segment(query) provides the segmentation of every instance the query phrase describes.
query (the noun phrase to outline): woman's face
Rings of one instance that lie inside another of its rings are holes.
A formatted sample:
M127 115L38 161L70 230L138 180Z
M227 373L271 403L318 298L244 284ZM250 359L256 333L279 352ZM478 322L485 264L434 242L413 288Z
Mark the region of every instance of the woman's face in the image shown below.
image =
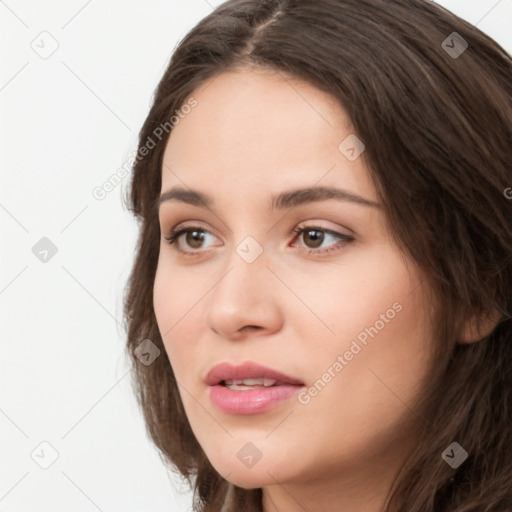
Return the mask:
M389 237L385 218L361 154L364 149L355 137L346 112L324 93L303 82L264 71L245 70L238 73L223 73L193 93L197 103L173 130L164 154L162 194L176 187L188 192L188 196L163 201L158 212L162 235L154 291L154 307L159 327L193 432L216 470L234 484L247 488L307 482L371 470L390 468L413 447L414 437L405 434L416 416L411 410L429 372L431 345L422 277L413 262L400 253ZM250 361L295 378L302 386L278 386L259 391L212 386L204 382L210 369L222 362L237 366ZM175 227L194 228L170 244L163 238ZM320 187L340 189L348 194L336 197L314 191ZM192 200L191 190L209 198L208 208Z

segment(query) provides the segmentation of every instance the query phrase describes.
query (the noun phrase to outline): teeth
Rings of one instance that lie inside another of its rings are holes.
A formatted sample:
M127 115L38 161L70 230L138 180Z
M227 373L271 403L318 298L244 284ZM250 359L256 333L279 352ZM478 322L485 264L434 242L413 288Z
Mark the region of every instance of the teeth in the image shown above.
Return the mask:
M245 389L247 386L258 387L264 386L265 387L273 386L277 381L273 379L265 378L250 378L246 379L225 380L225 385L234 389Z

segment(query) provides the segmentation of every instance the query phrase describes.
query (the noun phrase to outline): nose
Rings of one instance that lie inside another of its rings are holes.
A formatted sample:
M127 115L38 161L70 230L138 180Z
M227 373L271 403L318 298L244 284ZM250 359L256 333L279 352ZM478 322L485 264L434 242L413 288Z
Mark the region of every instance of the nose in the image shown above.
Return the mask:
M220 276L212 290L208 295L208 303L205 313L205 325L218 335L231 340L239 340L244 338L250 333L257 332L259 336L267 335L278 330L282 324L282 305L279 300L279 281L267 266L269 262L264 252L252 262L248 259L244 259L242 252L238 253L234 250L225 268L225 272Z

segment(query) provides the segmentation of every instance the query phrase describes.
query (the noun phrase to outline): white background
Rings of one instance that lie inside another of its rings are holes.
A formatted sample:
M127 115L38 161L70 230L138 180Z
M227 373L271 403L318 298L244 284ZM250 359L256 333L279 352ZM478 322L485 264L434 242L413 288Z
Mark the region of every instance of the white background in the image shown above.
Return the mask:
M0 201L1 252L0 271L0 512L188 511L192 498L178 478L169 476L147 436L133 396L124 349L124 333L121 327L122 294L133 260L137 232L135 222L120 200L129 178L100 201L91 194L119 169L136 148L138 132L146 116L153 93L174 48L188 31L222 1L190 0L115 1L111 0L26 1L0 0L1 65L0 70L0 154L1 176ZM512 52L512 0L445 0L440 3L496 39L507 51ZM44 264L32 252L33 246L45 236L57 247L57 253ZM45 470L34 461L51 462L52 450L43 441L49 442L59 457ZM44 60L32 47L47 51L58 44L57 50Z

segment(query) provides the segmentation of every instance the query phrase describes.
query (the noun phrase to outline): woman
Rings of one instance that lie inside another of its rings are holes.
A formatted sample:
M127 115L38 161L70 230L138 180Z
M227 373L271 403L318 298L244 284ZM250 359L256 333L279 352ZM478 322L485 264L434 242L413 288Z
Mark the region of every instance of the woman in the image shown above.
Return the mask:
M134 367L134 382L149 434L167 464L194 486L196 511L506 512L512 511L512 201L512 58L495 41L437 4L421 0L229 0L200 22L179 44L158 87L150 113L140 133L138 156L133 171L128 205L142 224L137 252L125 299L128 348Z

